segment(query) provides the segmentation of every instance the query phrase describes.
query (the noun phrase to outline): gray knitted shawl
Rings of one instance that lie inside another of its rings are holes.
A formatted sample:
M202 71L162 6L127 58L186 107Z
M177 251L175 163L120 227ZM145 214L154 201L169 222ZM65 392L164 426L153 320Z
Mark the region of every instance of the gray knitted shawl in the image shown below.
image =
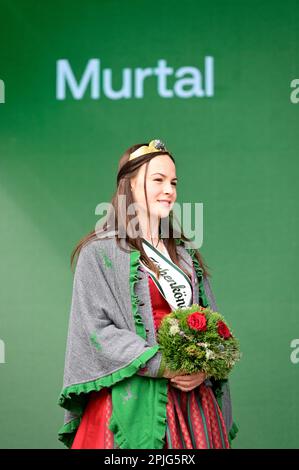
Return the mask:
M159 379L159 369L161 362L161 354L156 338L148 281L148 274L139 263L140 251L133 250L129 253L119 248L115 238L93 240L82 248L77 263L73 284L73 289L66 350L63 386L59 399L59 405L65 409L64 424L59 432L59 439L70 448L79 424L90 392L99 390L104 387L112 387L129 377L145 376L156 383L166 379ZM185 248L182 242L177 242L177 250L182 266L192 273L193 303L199 303L204 306L210 305L213 310L217 308L208 279L202 276L202 270L194 254L195 250ZM231 401L228 381L215 381L207 379L205 384L212 387L222 412L230 441L236 436L237 428L232 419ZM154 445L161 446L158 437Z

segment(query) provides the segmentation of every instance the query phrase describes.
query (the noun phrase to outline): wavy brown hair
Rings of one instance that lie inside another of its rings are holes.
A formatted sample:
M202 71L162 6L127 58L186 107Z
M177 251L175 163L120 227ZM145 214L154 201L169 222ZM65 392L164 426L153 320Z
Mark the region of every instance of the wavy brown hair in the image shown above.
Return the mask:
M134 145L128 148L121 158L118 165L117 184L117 188L111 200L111 212L108 211L106 222L100 228L98 227L80 240L71 253L71 269L73 265L75 257L78 259L81 250L83 246L95 239L104 238L102 234L112 225L116 234L120 232L124 234L125 244L130 246L140 252L140 260L159 277L159 272L158 268L146 254L143 248L142 239L138 236L135 238L131 238L128 228L133 215L128 214L128 207L135 202L133 196L131 189L131 178L135 177L142 165L146 165L144 177L144 189L147 208L147 213L149 218L149 208L146 187L146 179L150 160L156 156L161 155L168 155L175 164L175 160L169 151L160 150L140 156L132 160L129 160L130 154L142 146L147 146L148 143ZM176 247L177 244L173 227L173 211L170 211L168 218L169 235L164 239L164 243L173 262L177 265L191 278L191 274L181 266L178 253ZM195 255L203 272L204 276L211 276L205 263L198 249L196 249ZM124 197L126 211L118 211L120 199L120 196ZM126 247L121 245L122 238L114 235L116 239L118 246L125 251L129 252ZM180 228L180 240L190 242L191 240L184 235ZM161 220L160 218L159 234L161 237ZM111 238L111 234L108 234L106 238Z

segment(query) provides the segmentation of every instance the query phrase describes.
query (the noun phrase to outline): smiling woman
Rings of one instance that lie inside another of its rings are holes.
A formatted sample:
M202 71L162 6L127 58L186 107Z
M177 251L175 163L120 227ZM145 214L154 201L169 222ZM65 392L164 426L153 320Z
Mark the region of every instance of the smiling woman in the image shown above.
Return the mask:
M215 307L206 267L198 250L184 247L184 243L190 240L182 234L176 239L172 223L172 208L177 196L176 189L177 180L175 160L161 140L153 140L146 144L138 144L129 148L120 160L117 177L117 189L112 200L112 209L117 209L121 198L125 197L124 211L112 210L101 228L92 232L79 243L72 254L72 262L78 253L75 275L65 363L64 385L58 403L65 408L65 423L59 434L61 440L71 448L121 448L136 449L229 448L237 429L232 419L228 381L217 381L206 377L204 373L186 374L182 371L169 372L165 367L157 339L159 326L164 316L177 307L186 308L193 304ZM169 235L162 240L161 223L168 220ZM137 226L132 229L133 215L129 207L136 206ZM117 230L111 235L112 221ZM118 237L119 233L126 233L124 238Z

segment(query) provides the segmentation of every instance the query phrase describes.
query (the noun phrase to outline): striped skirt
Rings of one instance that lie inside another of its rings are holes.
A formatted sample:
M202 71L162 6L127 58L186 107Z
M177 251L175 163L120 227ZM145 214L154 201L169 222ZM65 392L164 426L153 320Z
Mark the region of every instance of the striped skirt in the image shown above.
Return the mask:
M203 383L198 387L187 393L173 387L169 382L168 389L167 418L166 422L165 449L222 449L230 447L224 422L221 411L211 388ZM117 449L113 434L109 429L109 422L112 412L112 403L110 389L104 388L98 392L92 392L72 445L71 449Z

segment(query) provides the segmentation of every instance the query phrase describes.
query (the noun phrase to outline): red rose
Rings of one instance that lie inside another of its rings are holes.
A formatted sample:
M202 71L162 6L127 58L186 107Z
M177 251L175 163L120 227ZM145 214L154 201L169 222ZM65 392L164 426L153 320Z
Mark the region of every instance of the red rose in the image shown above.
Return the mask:
M217 325L218 327L218 334L224 338L224 339L228 339L231 335L231 333L229 329L226 324L222 321L218 321Z
M197 312L193 312L195 313L190 314L187 319L188 326L193 329L202 331L206 331L206 318L204 314Z

